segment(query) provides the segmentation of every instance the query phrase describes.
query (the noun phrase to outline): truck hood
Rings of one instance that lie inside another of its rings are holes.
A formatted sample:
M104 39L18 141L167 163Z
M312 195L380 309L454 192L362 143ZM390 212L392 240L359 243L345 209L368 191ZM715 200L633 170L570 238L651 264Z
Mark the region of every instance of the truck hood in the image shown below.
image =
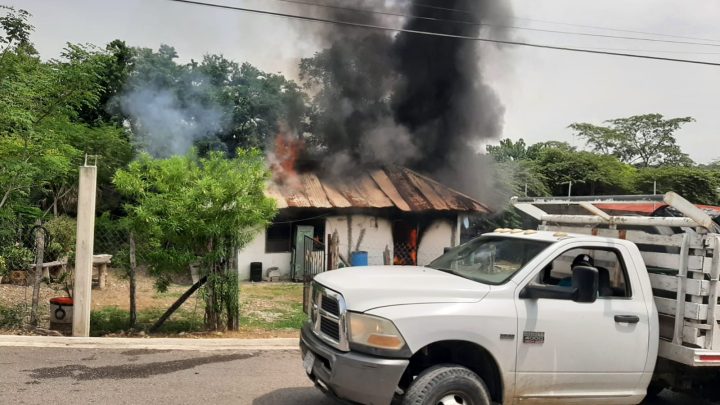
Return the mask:
M348 268L325 272L315 277L316 282L341 294L344 298L348 309L353 311L364 312L375 308L389 306L428 303L465 303L479 301L488 294L490 287L455 275L424 267L408 266L369 266Z

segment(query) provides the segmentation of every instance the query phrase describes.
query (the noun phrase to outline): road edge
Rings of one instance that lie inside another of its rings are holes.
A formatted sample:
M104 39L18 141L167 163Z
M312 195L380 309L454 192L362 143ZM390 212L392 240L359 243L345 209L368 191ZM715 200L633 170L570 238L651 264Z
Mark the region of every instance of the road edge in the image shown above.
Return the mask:
M299 350L299 338L247 339L228 338L206 339L178 338L116 338L104 337L100 338L36 336L0 335L0 347L58 348L109 349L119 349L131 350L142 349L165 350L207 351L228 350Z

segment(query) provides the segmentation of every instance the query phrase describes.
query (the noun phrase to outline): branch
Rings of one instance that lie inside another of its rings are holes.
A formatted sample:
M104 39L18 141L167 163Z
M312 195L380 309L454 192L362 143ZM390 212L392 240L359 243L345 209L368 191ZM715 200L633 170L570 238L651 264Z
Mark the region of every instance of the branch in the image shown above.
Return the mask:
M7 190L2 199L0 202L0 208L2 208L7 201L12 192L17 188L11 188Z
M58 201L59 200L64 197L71 191L73 190L73 187L68 187L65 192L64 192L59 196L55 198L53 204L51 204L49 208L43 213L43 216L44 218ZM1 209L1 204L0 207Z
M150 329L150 333L156 332L164 323L185 301L198 289L207 282L208 277L204 276L181 296L172 305L153 325Z
M62 95L51 105L49 110L42 114L34 123L35 125L39 124L42 120L46 118L54 112L57 108L60 103L67 97L68 97L73 94L76 90L76 89L68 92Z

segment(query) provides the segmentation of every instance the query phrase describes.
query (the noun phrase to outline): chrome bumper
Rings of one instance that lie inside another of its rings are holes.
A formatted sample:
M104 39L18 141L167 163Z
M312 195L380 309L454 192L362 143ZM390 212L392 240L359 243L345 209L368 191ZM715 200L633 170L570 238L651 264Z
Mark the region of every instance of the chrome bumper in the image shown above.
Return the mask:
M300 343L303 359L310 350L315 356L315 360L310 369L308 376L321 389L329 394L342 400L371 405L389 405L392 400L401 377L408 365L410 360L398 359L386 359L353 352L342 352L334 349L324 343L312 333L310 326L306 324L302 329Z

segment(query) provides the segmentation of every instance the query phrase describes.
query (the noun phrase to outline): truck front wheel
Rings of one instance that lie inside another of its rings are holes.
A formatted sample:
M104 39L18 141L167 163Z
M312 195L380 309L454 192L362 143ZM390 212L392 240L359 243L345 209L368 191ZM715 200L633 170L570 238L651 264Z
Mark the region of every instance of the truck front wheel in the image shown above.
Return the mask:
M444 364L429 368L420 374L412 383L403 398L402 405L491 405L491 398L488 390L482 379L472 371L464 367L450 364Z

